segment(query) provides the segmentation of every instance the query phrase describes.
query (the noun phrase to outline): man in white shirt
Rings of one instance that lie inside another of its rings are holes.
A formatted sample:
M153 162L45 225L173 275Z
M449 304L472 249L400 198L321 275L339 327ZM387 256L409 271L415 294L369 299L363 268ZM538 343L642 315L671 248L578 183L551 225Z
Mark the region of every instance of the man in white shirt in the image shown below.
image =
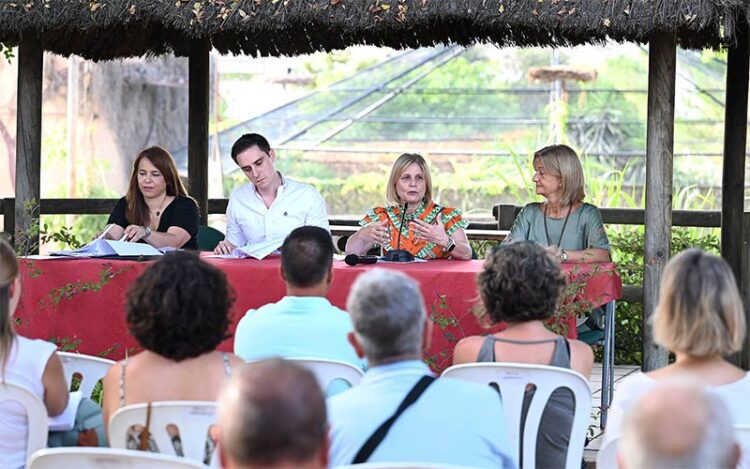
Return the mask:
M314 187L287 178L275 168L276 153L264 137L255 133L242 135L234 144L231 151L232 158L251 182L238 188L231 194L227 210L227 227L226 238L218 244L214 252L218 254L228 254L238 247L243 247L262 242L277 240L279 247L287 235L295 228L308 225L318 226L330 231L326 209L325 200Z

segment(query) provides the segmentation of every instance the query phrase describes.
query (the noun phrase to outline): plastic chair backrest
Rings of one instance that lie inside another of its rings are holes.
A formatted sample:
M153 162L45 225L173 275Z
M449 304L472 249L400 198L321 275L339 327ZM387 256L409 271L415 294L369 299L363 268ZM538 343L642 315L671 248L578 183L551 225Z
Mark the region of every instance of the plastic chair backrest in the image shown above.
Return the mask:
M70 447L66 448L44 449L33 454L28 462L27 469L56 469L66 467L74 467L78 469L93 469L106 468L110 469L125 468L154 469L192 469L205 468L205 466L189 459L173 456L139 451L110 448L97 448Z
M523 467L532 468L536 467L536 442L543 411L552 392L559 388L569 388L574 395L575 409L565 467L569 469L580 468L588 423L591 409L592 394L586 379L575 371L558 367L510 363L474 363L452 366L444 371L442 376L448 378L457 378L481 383L497 385L500 390L508 432L516 461L520 461L520 432L523 401L527 385L536 385L536 390L528 410L523 438Z
M72 383L75 374L80 374L80 385L79 389L82 393L84 397L91 397L92 392L97 382L105 376L109 369L115 362L107 359L76 353L56 352L62 363L66 381L69 387Z
M607 442L601 446L598 452L596 460L596 465L597 469L617 469L618 465L617 458L619 437Z
M310 370L315 376L319 384L324 391L327 390L332 381L339 379L347 382L350 386L354 386L360 383L364 374L362 370L346 362L330 360L309 358L292 358L291 360L300 365Z
M47 411L45 405L38 397L28 390L20 386L8 382L4 383L0 382L0 403L7 400L18 402L24 409L26 413L28 426L27 447L26 454L28 458L33 452L46 447L48 435L48 424L49 420Z
M161 401L151 403L150 434L156 447L156 452L185 457L206 464L215 465L217 460L214 435L208 436L212 426L217 423L216 402L210 401ZM127 449L128 439L135 437L136 441L141 432L137 429L129 435L132 426L142 427L146 424L148 404L133 404L118 409L111 417L109 423L109 443L112 448ZM206 461L206 447L208 443L210 450L208 456L211 461Z
M219 242L225 239L225 235L220 231L212 227L205 225L199 225L197 235L197 239L198 249L202 251L212 251L215 249Z

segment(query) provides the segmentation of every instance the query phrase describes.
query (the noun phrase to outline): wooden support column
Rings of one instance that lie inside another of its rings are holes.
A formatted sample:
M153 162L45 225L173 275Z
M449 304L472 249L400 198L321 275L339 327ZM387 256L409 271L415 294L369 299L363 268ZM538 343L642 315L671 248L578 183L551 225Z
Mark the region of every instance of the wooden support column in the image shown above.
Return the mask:
M748 317L748 311L750 311L750 238L746 237L743 241L741 257L741 275L740 290L743 300L746 318ZM731 359L734 363L746 370L750 369L750 334L746 334L742 350ZM743 217L743 228L746 235L750 233L750 212L744 212Z
M648 371L667 365L669 352L655 344L649 321L657 305L659 285L663 269L670 256L672 216L674 127L676 60L676 42L670 34L656 33L650 38L649 55L646 184L644 286L644 309L642 329L643 343L643 370Z
M17 128L15 193L15 243L17 248L21 247L22 251L27 254L38 253L39 243L40 164L41 160L42 90L43 51L41 41L35 37L23 37L19 45L18 54Z
M748 85L750 73L750 50L748 38L748 24L744 21L738 21L736 46L729 49L726 76L726 88L722 193L722 215L721 246L722 256L730 265L739 284L741 284L741 251L743 240L743 224L746 150L748 107Z
M209 123L209 100L210 86L209 63L210 43L208 39L191 40L189 59L189 92L188 145L188 170L189 192L198 204L202 224L207 224L208 201L208 161Z

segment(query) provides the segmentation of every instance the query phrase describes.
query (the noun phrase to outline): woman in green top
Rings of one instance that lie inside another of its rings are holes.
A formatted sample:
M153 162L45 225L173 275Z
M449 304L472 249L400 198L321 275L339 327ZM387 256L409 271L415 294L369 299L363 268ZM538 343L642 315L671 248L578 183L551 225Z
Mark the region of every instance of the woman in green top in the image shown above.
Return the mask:
M585 196L583 170L579 159L574 150L565 145L552 145L541 149L534 154L533 161L535 172L533 178L536 192L547 200L541 203L530 203L523 208L516 218L509 234L504 243L520 240L527 240L551 247L561 262L585 263L610 262L610 246L603 224L601 214L596 206L583 202Z

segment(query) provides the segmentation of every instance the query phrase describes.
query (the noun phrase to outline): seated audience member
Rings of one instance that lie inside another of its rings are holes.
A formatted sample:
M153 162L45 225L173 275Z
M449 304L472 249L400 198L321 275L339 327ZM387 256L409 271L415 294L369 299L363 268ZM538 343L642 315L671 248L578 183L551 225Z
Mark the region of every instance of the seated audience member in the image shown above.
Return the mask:
M747 399L750 394L750 379L747 373L723 358L741 350L746 332L746 325L743 305L732 270L722 258L696 249L689 249L677 255L666 264L661 281L659 300L653 319L653 335L657 343L674 352L675 362L652 372L631 374L619 384L608 419L605 435L605 441L620 437L622 431L623 419L640 396L663 381L679 377L691 378L709 387L724 403L729 410L734 424L750 425L750 408L747 404Z
M408 251L417 258L430 259L438 258L469 259L473 256L465 230L468 224L462 217L461 211L454 208L441 206L433 201L431 177L427 163L421 155L404 153L394 162L387 185L386 200L390 205L386 207L376 207L368 212L360 222L362 228L348 239L346 246L346 254L364 254L374 247L381 246L385 252L397 249ZM404 204L407 213L402 217Z
M565 145L550 145L536 152L533 157L534 174L533 179L537 193L546 199L543 203L529 203L519 213L504 243L521 240L526 240L554 248L555 254L560 262L610 262L610 246L599 210L596 206L583 202L585 196L583 170L578 156L574 150Z
M325 200L313 186L301 183L287 177L275 168L276 154L264 137L255 133L242 135L234 144L231 151L232 158L248 178L250 182L237 188L230 197L227 209L227 226L226 239L220 242L214 252L218 254L231 253L235 248L278 239L279 244L295 228L308 225L317 226L329 230L329 226Z
M127 195L119 200L109 217L105 238L119 240L124 236L127 241L147 243L157 248L169 247L176 248L197 249L197 233L200 220L197 204L187 193L181 181L173 158L164 148L153 146L142 151L135 159L130 179Z
M639 399L624 420L622 437L618 444L618 460L620 468L657 469L707 468L726 469L737 467L740 454L729 413L721 399L698 384L681 382L667 382L650 390Z
M53 343L37 339L29 339L15 333L13 329L13 315L20 299L22 287L15 252L8 242L0 237L0 383L5 382L21 386L43 401L49 416L55 416L63 412L68 402L69 395L61 361L56 353L56 347ZM7 468L23 467L26 463L26 454L27 434L29 429L25 410L18 403L8 400L0 402L0 467Z
M112 366L103 381L103 412L105 423L119 407L132 404L169 400L216 400L225 380L229 378L233 368L244 362L234 355L216 351L216 347L227 337L230 323L229 312L234 300L224 273L200 259L195 252L178 251L168 253L148 268L135 280L127 294L126 305L126 319L130 332L144 350Z
M427 366L420 360L426 319L423 299L416 282L403 274L393 270L373 269L361 275L353 285L347 304L355 327L350 339L359 353L367 358L369 368L360 384L329 399L328 408L331 431L331 466L365 462L405 462L447 464L487 468L514 467L506 431L501 400L496 392L487 386L455 379L435 379ZM372 442L377 430L390 418L407 397L416 398L415 402L395 420L381 442ZM414 395L421 388L422 394Z
M278 359L271 359L242 366L236 371L223 392L219 401L220 455L222 466L228 469L245 468L326 468L328 460L328 444L325 400L316 380L311 372L292 363Z
M493 335L468 337L461 340L454 350L454 364L477 362L512 362L554 366L575 370L589 378L593 363L593 353L588 344L575 340L569 340L548 330L544 325L555 311L565 284L565 278L559 266L541 246L528 242L517 242L493 250L485 261L484 268L478 277L478 286L484 309L492 324L507 322L507 328ZM567 388L554 391L543 414L536 449L537 466L542 467L564 467L567 453L575 406L574 395ZM524 400L524 417L533 396L533 391L529 391Z
M287 295L278 302L266 305L256 310L250 310L240 321L235 331L234 352L247 361L276 356L286 358L316 358L343 361L361 368L362 364L346 337L352 330L351 318L348 313L332 305L325 297L333 280L332 262L334 249L330 234L321 227L308 226L294 229L284 242L281 257L281 275L287 286Z

